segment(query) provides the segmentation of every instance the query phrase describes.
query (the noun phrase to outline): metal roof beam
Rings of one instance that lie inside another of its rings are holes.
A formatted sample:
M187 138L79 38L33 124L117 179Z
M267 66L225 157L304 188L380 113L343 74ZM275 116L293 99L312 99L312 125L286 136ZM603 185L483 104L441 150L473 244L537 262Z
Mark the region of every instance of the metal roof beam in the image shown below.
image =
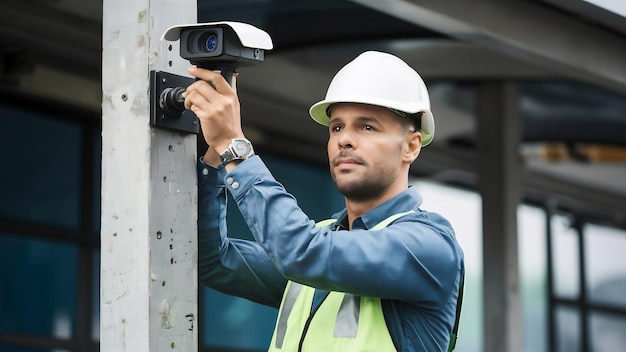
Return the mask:
M455 38L491 48L496 50L550 69L570 77L626 93L626 37L538 3L526 1L476 0L441 1L437 0L391 0L382 2L377 0L351 0L404 20L445 34Z

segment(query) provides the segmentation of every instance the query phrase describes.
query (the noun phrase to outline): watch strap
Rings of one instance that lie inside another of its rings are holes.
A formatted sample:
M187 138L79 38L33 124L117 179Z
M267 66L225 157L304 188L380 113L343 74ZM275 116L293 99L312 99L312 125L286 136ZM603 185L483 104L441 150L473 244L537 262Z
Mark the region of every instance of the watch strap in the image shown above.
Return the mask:
M230 145L229 148L221 154L220 155L221 162L224 164L228 163L234 160L235 160L236 156L235 155L232 151Z

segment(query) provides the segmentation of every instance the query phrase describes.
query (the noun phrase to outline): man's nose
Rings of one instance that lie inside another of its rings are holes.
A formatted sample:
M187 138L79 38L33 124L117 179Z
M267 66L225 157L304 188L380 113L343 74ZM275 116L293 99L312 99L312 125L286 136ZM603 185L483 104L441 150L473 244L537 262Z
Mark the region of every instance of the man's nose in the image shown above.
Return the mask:
M353 148L354 146L354 139L351 133L348 131L344 129L337 136L337 142L340 149Z

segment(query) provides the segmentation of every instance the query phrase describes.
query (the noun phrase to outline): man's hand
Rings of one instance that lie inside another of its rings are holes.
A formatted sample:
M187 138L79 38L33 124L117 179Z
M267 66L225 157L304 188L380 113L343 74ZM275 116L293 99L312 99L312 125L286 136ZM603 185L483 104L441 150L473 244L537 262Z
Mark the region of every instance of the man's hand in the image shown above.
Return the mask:
M241 127L240 106L236 90L236 75L233 75L232 88L225 80L220 73L191 66L188 73L200 79L189 86L183 94L185 101L185 108L194 112L199 119L205 140L210 147L205 156L205 162L211 164L219 164L219 153L225 151L233 138L245 138Z

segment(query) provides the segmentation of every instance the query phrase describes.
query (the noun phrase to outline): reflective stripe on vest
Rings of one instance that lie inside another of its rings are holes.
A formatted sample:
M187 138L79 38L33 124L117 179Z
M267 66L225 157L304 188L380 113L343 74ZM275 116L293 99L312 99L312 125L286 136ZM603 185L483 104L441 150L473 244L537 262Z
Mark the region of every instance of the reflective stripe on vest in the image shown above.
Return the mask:
M380 298L366 297L361 297L341 292L330 292L311 316L312 305L315 288L289 281L286 287L279 311L278 318L270 346L268 351L348 351L396 351L385 321ZM400 217L413 212L412 211L392 215L375 226L370 230L379 230L386 227L392 222ZM319 222L316 226L330 228L336 223L335 218Z

